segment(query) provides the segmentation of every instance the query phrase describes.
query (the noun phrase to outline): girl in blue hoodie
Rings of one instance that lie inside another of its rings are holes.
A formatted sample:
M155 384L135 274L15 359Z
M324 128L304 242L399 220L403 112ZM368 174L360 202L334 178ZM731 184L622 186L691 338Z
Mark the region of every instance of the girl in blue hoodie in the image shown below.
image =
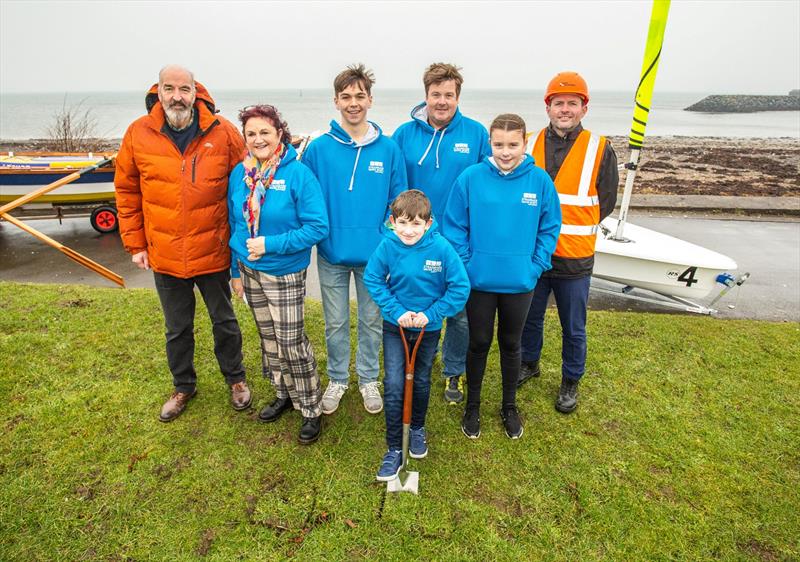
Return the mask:
M551 267L550 261L560 231L561 217L558 195L548 174L534 165L533 158L525 153L526 125L520 116L504 113L495 119L490 128L491 156L465 170L456 181L446 207L443 223L443 234L452 244L465 264L472 288L466 308L469 324L470 339L466 363L467 403L462 421L462 430L467 437L475 439L480 435L480 392L489 349L492 342L495 314L498 318L498 340L503 390L501 416L507 436L515 440L522 436L523 429L516 406L516 387L520 365L520 337L535 286L540 275Z
M297 153L290 143L291 137L287 125L273 106L260 105L246 108L240 114L248 154L230 173L228 192L228 214L231 231L231 287L239 297L246 295L261 337L263 372L269 374L276 389L276 399L259 413L259 420L266 422L276 421L286 410L298 409L303 418L299 436L300 443L307 444L317 440L321 430L321 387L312 348L304 329L304 306L306 271L310 261L311 248L328 235L328 217L318 181L312 172L297 160Z

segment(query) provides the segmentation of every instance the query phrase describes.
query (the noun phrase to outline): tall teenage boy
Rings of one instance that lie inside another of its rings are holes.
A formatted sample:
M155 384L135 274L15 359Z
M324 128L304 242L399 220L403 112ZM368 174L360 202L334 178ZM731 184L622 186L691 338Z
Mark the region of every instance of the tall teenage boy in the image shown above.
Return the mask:
M562 380L555 407L559 412L569 414L577 407L577 386L584 373L587 351L586 325L588 296L594 261L594 250L598 225L615 207L619 180L616 155L611 145L605 138L583 129L581 121L588 111L589 96L587 84L576 72L560 72L549 82L545 95L546 112L551 123L536 136L531 153L537 166L545 169L554 182L560 198L563 222L552 262L552 269L543 274L536 286L521 340L522 358L519 385L540 374L539 362L543 344L544 316L550 292L554 295L562 330Z
M371 87L375 84L373 74L362 64L348 66L334 80L334 102L341 115L339 123L332 119L328 132L310 144L302 159L316 175L321 185L330 223L330 236L318 245L318 267L325 324L329 383L323 395L322 412L329 415L336 411L349 383L350 341L350 320L349 289L351 273L355 281L358 317L358 346L355 365L365 409L375 415L384 408L378 385L379 360L382 326L380 311L371 298L363 282L364 269L369 258L381 240L383 224L387 217L389 206L396 196L407 188L406 173L399 147L390 139L382 134L380 127L366 118L372 103Z
M461 114L458 106L463 78L455 64L433 63L426 70L423 76L426 100L411 110L411 120L400 126L392 136L403 152L410 187L422 190L430 198L434 217L441 221L453 184L460 173L470 166L481 162L484 157L491 155L488 132L482 124ZM442 349L443 375L445 379L445 400L452 405L463 401L463 385L461 377L465 370L465 360L469 338L466 311L462 309L446 320L446 329Z

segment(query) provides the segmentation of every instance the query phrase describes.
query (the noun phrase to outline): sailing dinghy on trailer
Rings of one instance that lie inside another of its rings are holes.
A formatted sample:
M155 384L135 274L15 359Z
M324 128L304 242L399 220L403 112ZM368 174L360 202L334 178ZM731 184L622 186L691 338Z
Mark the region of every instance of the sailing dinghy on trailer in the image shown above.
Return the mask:
M594 277L620 285L622 290L612 290L594 285L593 289L697 313L710 314L717 312L711 307L734 286L740 286L749 276L749 272L736 276L731 273L737 269L737 263L727 256L688 242L626 222L640 153L642 149L669 8L671 0L654 0L640 81L636 91L634 113L629 143L631 149L630 160L625 166L627 171L625 188L618 219L607 217L599 227L595 249ZM660 299L630 293L636 289L652 292ZM708 298L716 289L717 293L707 306L696 302Z

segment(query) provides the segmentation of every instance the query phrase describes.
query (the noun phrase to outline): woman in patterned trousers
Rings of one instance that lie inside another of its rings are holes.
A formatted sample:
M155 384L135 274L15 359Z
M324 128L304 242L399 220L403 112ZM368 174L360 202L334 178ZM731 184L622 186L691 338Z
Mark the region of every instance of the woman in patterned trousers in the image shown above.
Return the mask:
M328 235L328 218L319 183L311 171L297 160L297 153L290 143L291 136L287 125L273 106L259 105L246 108L239 115L248 152L243 161L231 172L228 193L232 289L240 297L244 296L252 311L261 339L264 376L269 376L276 389L276 399L260 411L259 421L274 422L288 409L300 410L302 420L298 439L303 445L317 441L321 432L321 388L312 347L304 329L304 304L307 268L310 261L311 248Z

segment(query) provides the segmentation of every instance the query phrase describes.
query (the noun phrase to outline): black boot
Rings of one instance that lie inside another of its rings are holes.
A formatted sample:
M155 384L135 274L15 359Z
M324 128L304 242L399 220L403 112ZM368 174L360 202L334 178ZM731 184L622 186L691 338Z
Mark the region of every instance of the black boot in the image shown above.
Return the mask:
M530 362L524 361L521 364L517 386L518 389L520 387L531 378L538 378L540 375L540 371L539 360Z
M316 441L319 437L321 433L321 423L322 415L312 418L304 417L300 430L298 440L300 444L310 444Z
M260 422L273 422L279 419L279 418L284 412L293 408L293 404L290 397L284 398L277 398L270 404L262 409L258 417Z
M575 380L566 378L562 378L562 381L557 399L555 405L556 410L564 414L568 414L574 411L577 406L579 380Z

